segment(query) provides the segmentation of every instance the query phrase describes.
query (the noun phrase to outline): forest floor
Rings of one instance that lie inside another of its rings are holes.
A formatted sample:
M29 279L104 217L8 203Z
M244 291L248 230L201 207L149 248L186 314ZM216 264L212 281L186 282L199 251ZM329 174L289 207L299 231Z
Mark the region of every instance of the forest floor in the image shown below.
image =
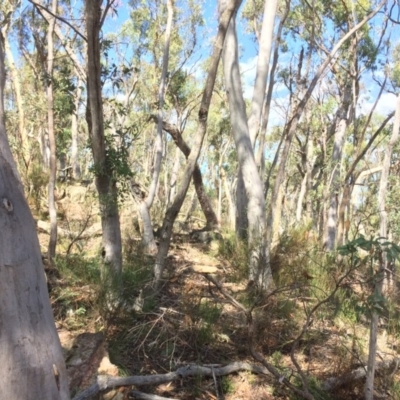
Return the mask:
M62 239L55 269L46 269L50 296L60 336L66 351L67 365L76 364L76 356L71 356L71 351L79 346L74 342L79 335L103 333L111 362L116 366L116 374L120 376L164 374L186 365L212 366L216 368L238 361L257 364L249 350L249 334L247 317L205 277L210 276L220 283L226 293L252 312L254 323L253 341L256 349L273 366L294 385L301 387L299 371L306 377L308 387L315 399L363 399L364 378L355 379L328 392L324 390L324 382L333 377L345 377L365 365L368 355L369 319L359 315L353 301L357 293L354 275L345 280L340 292L313 312L314 307L328 297L329 287L326 281L331 273L317 275L314 263L323 257L313 249L314 245L301 234L280 244L280 250L273 257L274 276L280 271L275 295L259 297L246 282L246 249L226 235L205 241L186 231L174 236L167 261L164 285L156 297L146 297L146 285L151 281L154 259L141 251L139 239L131 234L125 235L124 287L119 306L110 310L106 287L101 282L99 271L99 259L94 249L99 249L100 237L91 237L75 241L71 248L72 237ZM284 387L270 374L259 374L243 371L221 377L194 377L163 384L140 387L140 391L174 399L212 399L239 400L298 399L294 393ZM378 341L378 362L399 359L400 322L382 320ZM378 371L376 381L376 399L400 399L400 382L396 362ZM71 388L74 394L90 384L90 379L74 379ZM116 399L128 399L131 388L121 388ZM39 236L43 251L47 247L48 236L42 231ZM72 229L71 219L67 216L62 225L66 229ZM296 341L308 318L310 323L303 335ZM87 230L96 223L95 217L88 225Z

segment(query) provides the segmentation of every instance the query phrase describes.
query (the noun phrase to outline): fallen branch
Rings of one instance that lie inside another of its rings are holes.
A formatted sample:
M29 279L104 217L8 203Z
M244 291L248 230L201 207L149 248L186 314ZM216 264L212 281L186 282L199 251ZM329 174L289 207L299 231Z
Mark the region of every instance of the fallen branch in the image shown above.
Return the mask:
M367 366L362 366L350 372L339 377L333 377L329 378L323 382L322 386L324 390L329 391L336 389L342 386L355 381L361 379L365 377L367 372ZM399 367L400 357L387 360L376 363L375 370L384 369L388 369L393 368L392 375Z
M173 372L164 374L140 376L120 377L115 377L100 375L97 378L97 382L93 385L73 398L73 400L85 400L103 391L124 386L132 386L157 385L174 381L179 380L183 378L197 376L206 376L210 377L217 376L223 376L231 374L235 372L244 371L249 371L257 374L266 375L270 375L268 369L262 366L255 365L244 362L235 362L222 367L208 367L196 365L190 365L182 367Z
M134 399L147 400L179 400L177 399L163 397L156 395L149 394L137 391L132 391L129 393Z
M57 232L60 237L71 238L75 238L79 237L79 239L89 239L98 236L102 235L102 229L100 223L95 223L89 228L84 232L83 231L75 232L65 229L58 227ZM39 220L37 222L37 227L39 231L49 234L50 232L50 223L45 221Z

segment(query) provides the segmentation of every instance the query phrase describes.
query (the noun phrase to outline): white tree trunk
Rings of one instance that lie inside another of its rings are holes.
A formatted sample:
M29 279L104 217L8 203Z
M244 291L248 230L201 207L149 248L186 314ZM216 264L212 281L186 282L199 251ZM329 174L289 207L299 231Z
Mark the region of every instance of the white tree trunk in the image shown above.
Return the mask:
M48 129L50 149L50 172L48 188L48 203L51 229L50 233L48 249L48 259L51 265L56 254L57 234L57 212L55 198L55 191L57 172L56 141L55 132L54 106L53 83L54 48L53 35L56 22L56 18L50 17L47 36L47 78L46 87L48 114ZM57 0L52 0L52 13L57 14Z
M79 134L78 125L78 116L80 100L82 91L81 86L83 84L82 80L78 77L78 85L75 96L74 107L74 111L72 115L71 128L72 143L71 146L71 154L72 172L74 180L81 180L81 170L79 161L78 144L78 138Z
M157 246L154 238L152 222L151 223L150 211L157 190L160 172L163 152L163 113L165 89L169 58L170 40L173 18L173 0L167 0L167 7L168 13L165 33L165 37L162 72L161 77L158 96L158 117L157 134L154 148L155 152L153 172L152 182L151 182L147 197L140 205L139 210L143 223L143 231L142 240L145 248L149 253L154 254L157 252Z
M185 198L193 172L196 166L206 131L207 125L208 114L217 73L226 32L231 18L239 6L241 0L230 0L225 10L220 15L217 37L215 41L213 52L201 101L198 116L198 125L194 143L193 145L184 170L181 185L173 203L167 210L163 223L159 248L156 259L154 272L155 278L155 286L159 287L162 277L166 257L168 253L172 232L174 222L179 212Z
M253 147L259 131L261 120L264 101L267 82L267 78L269 73L270 58L273 41L273 37L274 25L278 0L265 0L262 26L259 45L259 51L257 65L256 77L255 81L250 115L248 123L250 137Z
M245 105L243 97L238 58L238 48L235 23L235 15L229 24L224 46L223 59L225 86L228 97L232 130L238 156L239 165L242 175L248 201L247 214L249 227L248 230L248 238L250 247L249 280L254 282L264 288L268 288L272 283L272 276L266 251L265 228L266 228L265 207L265 203L263 189L263 185L258 172L248 128ZM220 1L220 7L224 7L224 2Z
M69 400L69 395L67 374L62 352L50 305L35 224L24 196L21 181L11 154L6 134L3 96L5 78L4 59L1 32L0 35L0 227L0 248L0 301L1 312L0 321L0 341L1 345L0 360L2 371L0 378L1 398L31 400L43 399L56 400Z
M387 227L386 195L387 191L390 166L393 149L398 140L400 125L400 95L398 95L393 128L392 135L386 148L382 171L378 196L378 205L380 216L380 237L387 238L388 234ZM373 310L371 320L369 350L365 389L365 400L373 400L375 368L376 364L376 360L377 340L379 315ZM375 293L378 297L382 295L385 277L385 272L387 269L387 263L386 254L383 252L379 273L376 277L375 288Z

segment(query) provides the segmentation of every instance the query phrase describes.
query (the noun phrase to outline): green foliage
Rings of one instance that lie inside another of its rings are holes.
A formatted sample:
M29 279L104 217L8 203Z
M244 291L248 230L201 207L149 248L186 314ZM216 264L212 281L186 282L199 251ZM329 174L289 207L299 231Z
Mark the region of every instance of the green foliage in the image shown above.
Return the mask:
M232 278L235 281L239 281L248 277L248 267L249 253L247 241L243 241L237 238L235 233L234 232L223 235L223 238L219 241L218 256L228 261L233 268L235 272Z
M228 376L223 376L221 379L221 385L222 393L225 394L233 394L235 391L235 387L234 383L230 377Z

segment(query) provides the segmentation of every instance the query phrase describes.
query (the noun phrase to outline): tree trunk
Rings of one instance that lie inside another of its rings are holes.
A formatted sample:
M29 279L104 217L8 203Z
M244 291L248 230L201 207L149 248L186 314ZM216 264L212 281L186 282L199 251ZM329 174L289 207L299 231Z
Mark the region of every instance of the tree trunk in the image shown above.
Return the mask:
M348 116L350 105L350 101L352 92L350 83L346 83L346 87L344 89L343 102L338 111L336 128L335 129L333 153L332 154L332 169L329 188L330 192L329 197L329 204L326 221L326 227L325 248L329 251L333 251L336 246L337 225L338 215L338 205L339 191L341 182L340 177L340 173L343 147L345 139L345 135L348 124Z
M384 238L388 238L386 201L386 197L392 154L394 147L398 141L400 125L400 95L398 95L396 107L394 124L391 138L386 148L380 182L378 197L378 207L380 215L380 237ZM365 400L373 400L374 388L374 379L376 360L378 326L379 314L373 310L371 320L369 351L365 389ZM386 253L382 252L381 257L380 268L375 280L375 295L380 298L383 292L385 277L385 273L388 269Z
M102 100L101 70L100 55L100 38L101 2L94 0L86 0L86 10L85 8L87 29L87 81L88 103L86 116L89 130L93 154L95 174L95 182L99 197L99 203L103 234L102 239L103 251L102 253L105 264L109 272L117 278L120 274L122 269L122 255L121 236L118 207L118 195L115 176L113 178L112 167L106 155L106 145L105 141Z
M0 380L1 398L8 399L38 400L36 399L69 400L68 379L63 356L50 305L35 224L24 196L21 181L12 157L5 130L4 95L5 71L1 32L0 34L0 191L1 195L0 214L0 245L2 250L0 254L1 310L1 319L0 340L2 347L0 354L0 362L3 368Z
M83 82L79 77L76 91L74 105L74 111L72 115L71 128L71 134L72 138L71 151L72 174L74 180L81 180L81 170L79 161L78 142L79 131L78 124L78 117L80 100L82 91L81 86Z
M147 198L140 203L139 211L143 221L143 235L142 240L145 248L149 253L154 254L157 252L157 246L154 237L150 214L150 210L154 200L159 179L163 149L163 112L165 91L166 79L167 75L169 58L170 40L173 18L173 0L167 0L167 6L168 14L166 27L163 60L163 64L158 96L158 114L157 135L154 147L155 152L152 181L149 189Z
M179 171L180 163L180 150L177 146L176 148L175 159L170 179L170 181L168 193L168 198L166 207L168 208L171 203L172 203L175 196Z
M202 174L200 169L197 163L193 172L193 182L199 202L206 219L206 230L218 229L219 225L217 217L212 206L211 201L206 192L203 182ZM185 156L187 160L191 153L191 149L184 140L180 131L178 127L163 120L163 129L170 134L174 141L177 146Z
M230 0L226 9L220 15L217 38L216 38L203 94L198 115L198 126L194 144L188 157L186 167L184 171L181 185L173 203L167 210L163 223L159 248L156 259L155 268L155 286L159 287L162 277L166 257L168 253L172 232L174 222L180 210L187 192L193 172L195 168L200 152L206 131L207 125L208 112L211 100L224 41L227 29L231 18L239 6L241 0Z
M13 85L15 90L15 96L17 105L18 113L19 130L21 147L21 158L23 162L26 169L28 169L31 156L30 151L28 137L25 124L25 115L22 96L22 92L20 79L18 71L15 65L14 59L8 39L7 35L8 25L3 28L4 43L5 51L7 58L9 67L11 72L12 80Z
M238 58L238 49L235 20L235 14L230 23L225 40L223 56L225 86L228 98L232 130L237 152L240 170L242 174L248 202L247 214L248 224L248 238L250 251L249 270L249 280L254 282L262 288L269 288L272 284L272 274L269 266L268 257L266 250L266 236L265 203L262 183L257 168L247 122L245 103L243 98Z
M50 169L48 189L48 203L51 229L50 233L48 249L48 261L52 264L56 254L57 234L57 212L55 198L55 192L57 173L56 140L54 117L53 77L54 51L53 34L56 20L53 16L49 21L47 40L48 51L47 52L47 86L46 90L47 98L48 126L48 130L50 149ZM57 0L52 0L52 13L57 14Z

